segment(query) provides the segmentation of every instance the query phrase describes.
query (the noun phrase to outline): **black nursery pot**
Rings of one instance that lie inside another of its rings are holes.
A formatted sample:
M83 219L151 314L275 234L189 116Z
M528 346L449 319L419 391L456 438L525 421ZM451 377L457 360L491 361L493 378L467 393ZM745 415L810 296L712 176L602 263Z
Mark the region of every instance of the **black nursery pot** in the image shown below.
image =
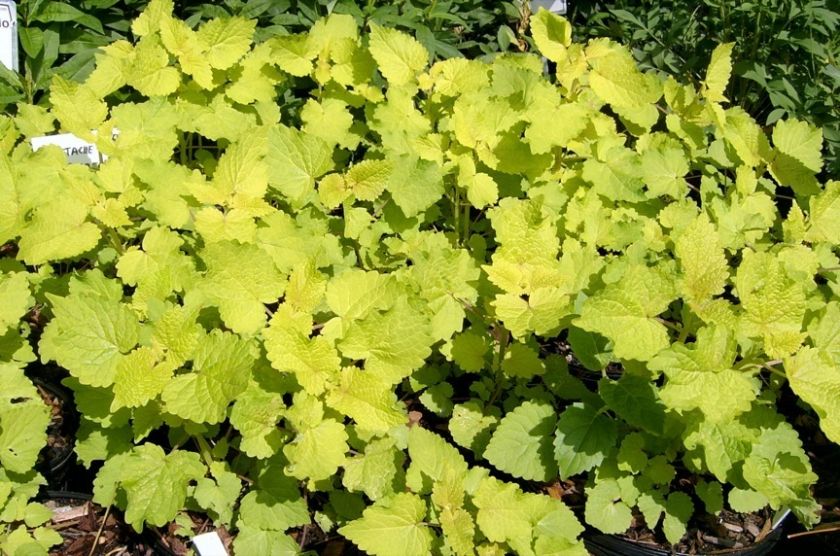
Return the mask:
M48 429L48 435L54 438L53 443L42 451L37 468L46 478L51 485L59 484L63 479L69 465L74 459L74 442L76 431L78 427L78 417L71 392L64 387L38 378L32 378L33 384L38 388L42 395L51 396L60 406L61 419L59 423L51 422ZM58 445L60 440L65 443Z
M592 556L691 556L681 552L674 552L642 543L636 542L614 535L596 534L584 539L585 545ZM783 537L783 523L791 512L785 511L774 516L772 530L758 542L743 548L723 549L705 553L706 556L764 556L769 554L776 546Z

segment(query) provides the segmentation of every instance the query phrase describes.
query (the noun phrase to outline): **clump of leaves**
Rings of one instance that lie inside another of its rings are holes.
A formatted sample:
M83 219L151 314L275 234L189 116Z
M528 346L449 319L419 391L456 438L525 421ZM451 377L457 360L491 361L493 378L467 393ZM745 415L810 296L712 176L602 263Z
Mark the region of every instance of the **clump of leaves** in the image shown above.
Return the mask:
M25 366L37 360L28 337L29 331L26 320L35 303L30 286L31 275L21 267L4 258L0 279L0 549L4 554L45 553L53 545L60 544L61 538L56 532L44 526L50 519L52 513L42 505L31 501L45 482L43 476L35 470L40 451L47 444L47 427L50 422L50 412L34 385L24 373Z
M220 3L189 0L178 3L176 15L182 17L192 29L211 18L243 17L256 20L257 24L254 40L258 43L275 36L305 32L321 18L333 13L351 15L360 26L370 22L412 32L434 58L475 57L513 48L520 48L518 33L527 21L528 10L520 1L498 2L490 6L478 0L402 0L395 2L372 1L363 3L349 0L229 0ZM19 75L0 67L0 106L23 100L30 104L40 102L54 75L77 81L84 80L94 67L96 52L113 42L128 39L131 23L148 4L148 0L85 0L70 3L59 0L21 0L18 4L22 69Z
M700 88L639 70L628 49L606 39L574 44L567 20L542 10L530 20L534 43L556 70L547 77L538 54L502 54L490 60L453 59L436 62L418 39L372 21L365 31L350 15L332 14L305 32L255 42L256 21L241 17L211 19L194 29L173 15L172 1L154 0L132 26L133 40L109 44L83 84L55 77L47 107L18 104L15 116L0 117L0 242L7 243L2 269L21 274L48 323L38 334L37 354L66 368L82 420L75 451L86 466L100 465L94 500L119 506L135 529L168 523L187 508L235 531L237 552L263 554L299 548L289 531L313 523L375 555L448 553L584 554L579 518L548 487L559 479L588 474L586 521L604 531L624 531L636 512L673 544L699 512L790 507L804 524L815 523L817 507L808 490L816 478L796 433L774 407L781 388L788 386L816 411L827 438L840 441L836 344L840 182L820 182L822 133L808 123L790 118L776 123L770 136L742 109L725 102L732 61L728 44L715 49ZM48 146L33 153L28 138L59 129L93 141L108 159L96 167L68 165L63 151ZM689 489L677 477L678 466L696 480Z
M775 0L735 3L724 0L706 0L699 2L681 0L647 1L643 2L586 0L570 3L570 17L581 37L608 37L627 44L642 67L656 69L698 83L705 67L707 53L720 43L732 42L734 46L733 78L727 88L726 95L733 104L741 106L764 125L789 117L795 117L823 127L827 146L827 175L840 176L840 57L840 3L836 0Z

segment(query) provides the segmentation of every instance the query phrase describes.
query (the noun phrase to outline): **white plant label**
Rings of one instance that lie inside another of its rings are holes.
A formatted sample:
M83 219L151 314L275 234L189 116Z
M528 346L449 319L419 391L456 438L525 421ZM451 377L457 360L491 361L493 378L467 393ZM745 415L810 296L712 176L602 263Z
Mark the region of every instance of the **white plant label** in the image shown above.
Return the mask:
M18 33L16 5L14 0L0 0L0 62L9 69L14 71L18 71Z
M87 142L72 134L61 134L37 137L32 137L31 142L34 152L46 146L51 145L57 146L65 152L69 163L91 164L100 164L105 158L94 144Z
M541 7L546 9L551 12L562 15L567 13L567 0L532 0L531 5L532 13L536 13Z
M194 536L192 542L195 549L199 556L230 556L225 548L223 542L216 531Z

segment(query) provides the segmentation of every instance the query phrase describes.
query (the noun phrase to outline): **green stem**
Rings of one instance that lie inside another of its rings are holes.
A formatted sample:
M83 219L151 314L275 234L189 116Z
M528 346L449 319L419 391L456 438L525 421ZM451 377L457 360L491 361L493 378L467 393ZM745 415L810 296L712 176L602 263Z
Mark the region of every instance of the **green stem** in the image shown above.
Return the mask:
M460 244L461 243L460 232L461 228L460 223L460 191L456 183L454 186L454 192L453 205L452 209L454 222L454 230Z
M497 336L498 348L494 354L493 365L492 365L496 383L496 387L491 397L488 402L488 405L492 405L498 398L504 386L503 377L501 371L501 364L503 360L508 342L510 337L509 333L502 325L498 325L496 336Z
M777 376L786 380L787 380L787 376L786 375L783 371L771 366L767 364L766 364L762 366L762 370L763 369Z
M462 245L468 241L470 236L470 204L467 202L463 204L464 211L463 214L463 236Z
M125 253L125 250L122 244L122 242L115 230L112 228L107 228L107 232L112 245L117 252L121 255Z
M214 461L212 455L212 450L209 444L204 437L197 435L192 437L196 443L199 449L201 456L209 468Z

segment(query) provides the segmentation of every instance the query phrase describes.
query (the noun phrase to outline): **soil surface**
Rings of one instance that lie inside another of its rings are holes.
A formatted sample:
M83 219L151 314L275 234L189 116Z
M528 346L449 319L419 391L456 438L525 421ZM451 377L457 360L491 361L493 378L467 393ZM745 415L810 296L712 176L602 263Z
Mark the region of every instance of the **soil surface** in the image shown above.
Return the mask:
M54 512L50 526L63 537L64 541L62 545L54 547L50 552L51 556L88 556L92 554L104 556L155 556L156 552L123 521L121 513L112 508L106 509L84 498L60 494L43 503Z

